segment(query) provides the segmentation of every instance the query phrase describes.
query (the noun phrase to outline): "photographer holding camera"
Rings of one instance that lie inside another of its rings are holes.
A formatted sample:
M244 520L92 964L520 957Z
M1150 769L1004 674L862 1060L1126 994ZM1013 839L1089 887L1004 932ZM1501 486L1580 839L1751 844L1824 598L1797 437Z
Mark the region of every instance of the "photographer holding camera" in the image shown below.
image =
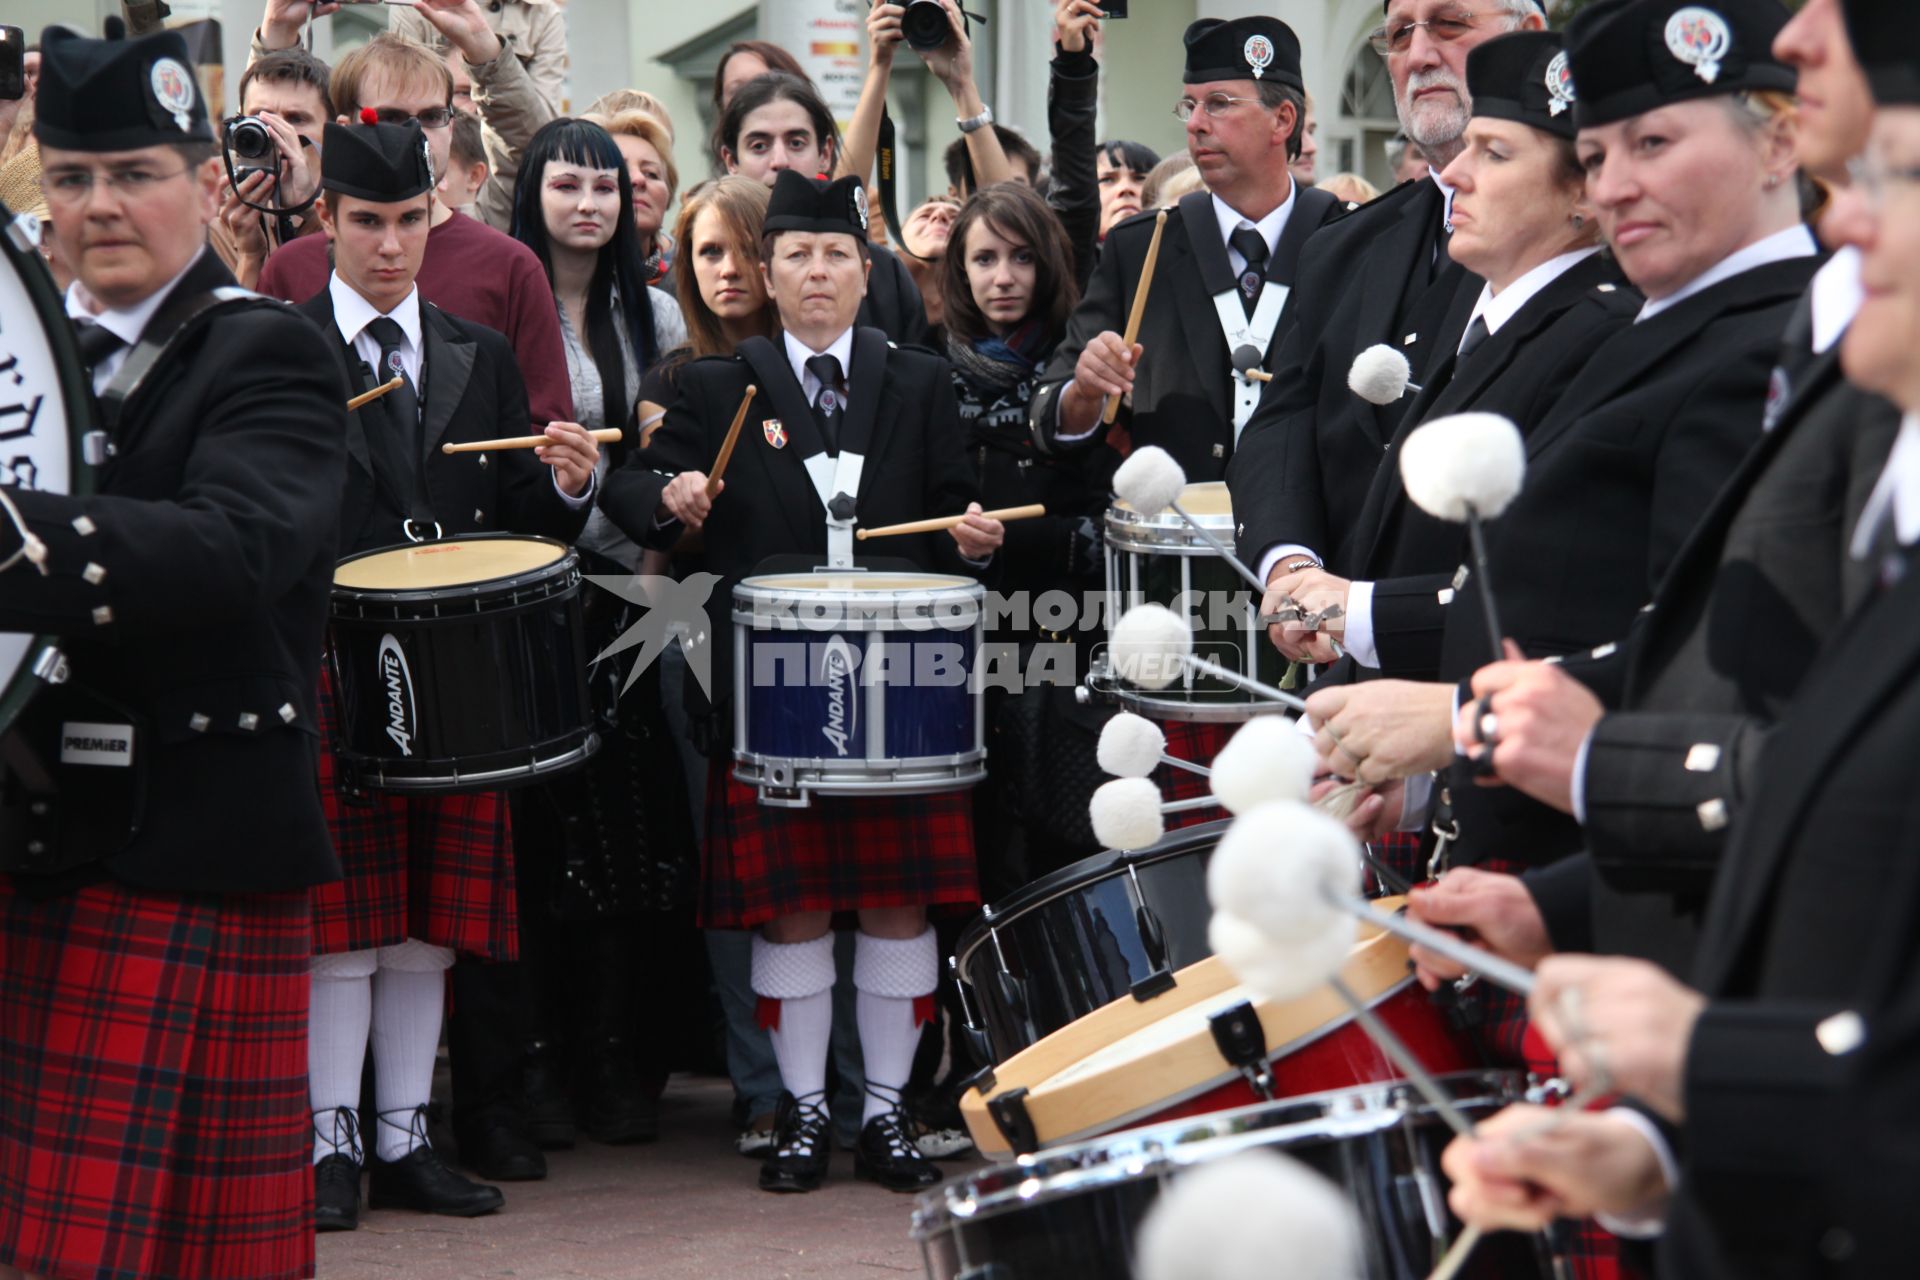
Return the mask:
M225 122L221 139L227 175L218 217L210 237L214 249L244 287L255 288L267 256L282 243L319 229L311 205L318 188L322 130L334 114L329 93L329 70L326 64L296 45L250 63L239 84L240 115Z

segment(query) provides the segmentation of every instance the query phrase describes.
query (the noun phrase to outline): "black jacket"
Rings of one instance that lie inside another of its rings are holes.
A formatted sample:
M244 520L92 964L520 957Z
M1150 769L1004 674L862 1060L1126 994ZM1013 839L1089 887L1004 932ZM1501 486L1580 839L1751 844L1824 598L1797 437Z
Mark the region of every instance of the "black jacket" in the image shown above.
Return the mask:
M1165 449L1182 465L1190 483L1221 480L1235 445L1232 405L1233 366L1212 297L1236 284L1208 191L1185 196L1169 214L1138 339L1143 348L1130 405L1123 408L1115 423L1125 427L1134 446L1154 445ZM1093 276L1031 404L1033 437L1044 450L1057 451L1058 400L1088 342L1103 331L1124 332L1152 236L1155 214L1146 211L1110 229ZM1347 207L1325 192L1303 187L1267 265L1265 280L1294 288L1307 264L1302 248L1319 227L1344 213ZM1270 359L1280 349L1288 324L1284 310L1265 355Z
M75 681L123 704L145 723L146 802L143 823L127 847L106 859L105 870L122 881L162 889L245 892L296 889L336 878L339 873L318 798L315 701L345 468L345 385L326 338L290 307L261 299L223 305L192 321L126 400L116 435L116 454L100 471L91 497L10 489L19 510L51 550L47 577L21 563L0 578L0 629L60 634ZM182 300L235 282L215 256L205 252L147 327L162 333Z
M708 598L715 707L731 698L732 587L772 556L811 553L823 564L827 548L826 513L802 460L824 449L819 429L781 344L753 338L732 356L705 358L683 368L677 399L648 443L608 478L600 506L636 543L669 548L682 531L677 523L655 526L661 495L671 477L684 470L709 472L748 384L759 388L705 527L703 566L721 579ZM891 347L880 331L856 327L847 374L849 400L840 425L840 442L866 458L856 497L857 524L868 528L963 512L978 492L962 448L949 364L928 351ZM880 558L907 559L925 570L977 576L948 533L896 536L855 548ZM690 698L698 694L697 682L687 681Z
M1853 531L1898 431L1899 413L1890 403L1854 388L1840 373L1837 347L1815 357L1807 347L1807 306L1803 299L1776 384L1789 387L1775 414L1775 424L1748 456L1691 535L1653 601L1616 652L1602 659L1572 659L1567 670L1593 687L1611 709L1589 739L1584 778L1585 838L1590 857L1543 874L1568 880L1535 887L1557 936L1586 939L1601 950L1652 957L1681 974L1689 969L1699 913L1725 850L1727 835L1755 794L1759 748L1808 675L1823 644L1866 594L1865 565L1848 555Z
M447 537L502 530L572 541L584 527L591 505L572 508L560 497L550 469L529 449L443 455L443 443L532 435L525 387L509 342L495 330L451 316L422 299L422 437L426 484L432 516ZM400 514L376 481L367 432L391 429L384 398L350 414L345 443L351 460L341 510L341 555L395 545L406 540L394 517ZM338 333L329 292L324 290L298 308L331 338L359 391L373 383L369 370Z
M1228 478L1238 525L1238 550L1243 560L1256 567L1270 546L1293 543L1315 550L1335 572L1350 573L1360 516L1370 485L1406 408L1403 404L1372 406L1350 390L1347 377L1355 356L1375 344L1391 344L1406 355L1419 385L1435 360L1456 347L1470 310L1481 283L1456 264L1434 258L1442 232L1444 196L1435 182L1424 179L1402 185L1318 232L1301 253L1301 271L1282 326L1285 336L1270 366L1274 375L1244 433Z
M1920 726L1920 573L1909 572L1899 585L1873 599L1833 635L1761 754L1754 795L1733 832L1708 908L1693 985L1710 999L1687 1048L1684 1099L1687 1111L1681 1186L1663 1246L1663 1274L1767 1280L1796 1277L1883 1277L1911 1273L1911 1210L1920 1175L1915 1031L1920 1029L1920 792L1912 783ZM1852 1048L1821 1023L1842 1010L1864 1018L1865 1048Z
M1400 425L1370 488L1355 537L1355 578L1375 582L1371 620L1382 676L1432 680L1438 673L1440 645L1448 614L1441 595L1468 554L1466 528L1425 514L1407 499L1399 465L1400 451L1411 432L1428 419L1464 412L1492 412L1512 419L1525 435L1542 423L1600 346L1631 322L1642 301L1610 258L1601 253L1573 266L1531 298L1463 363L1452 352L1439 359Z
M870 246L872 266L865 295L856 317L856 324L880 329L894 342L906 344L924 343L928 335L928 324L923 300L907 268L894 251L884 246Z
M1503 515L1487 524L1488 553L1502 628L1531 657L1563 656L1620 640L1655 592L1703 512L1761 435L1766 392L1789 316L1821 260L1807 255L1743 272L1615 334L1590 359L1550 413L1526 438L1527 472L1521 492ZM1579 851L1579 827L1565 815L1507 788L1478 788L1458 763L1446 788L1463 833L1452 854L1461 863L1494 856L1543 864ZM1438 674L1464 682L1491 657L1475 574L1466 574L1448 609Z

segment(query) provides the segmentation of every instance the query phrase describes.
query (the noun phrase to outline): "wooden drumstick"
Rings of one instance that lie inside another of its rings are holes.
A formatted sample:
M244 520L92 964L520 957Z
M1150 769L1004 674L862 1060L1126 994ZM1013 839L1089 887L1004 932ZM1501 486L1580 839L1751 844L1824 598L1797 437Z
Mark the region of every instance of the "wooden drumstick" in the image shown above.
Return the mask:
M445 454L453 454L491 450L524 449L557 443L554 439L544 435L538 435L464 442L452 442L441 445L441 451ZM619 441L623 435L621 428L604 428L587 432L596 442L604 444Z
M1138 288L1134 296L1123 340L1126 351L1131 352L1136 342L1155 268L1163 231L1167 220L1167 210L1163 208L1157 213ZM1120 403L1120 396L1112 396L1107 399L1102 421L1109 426L1115 421Z
M858 529L855 536L858 540L879 537L941 531L956 527L967 518L966 513L868 529ZM1023 506L975 513L985 518L1003 522L1038 517L1046 514L1046 508L1041 503Z
M750 405L757 392L757 385L749 384L707 479L705 490L706 497L710 500L717 494L724 472L728 465Z
M387 382L373 388L350 399L346 404L346 408L349 412L354 411L403 385L405 380L402 375L396 374Z

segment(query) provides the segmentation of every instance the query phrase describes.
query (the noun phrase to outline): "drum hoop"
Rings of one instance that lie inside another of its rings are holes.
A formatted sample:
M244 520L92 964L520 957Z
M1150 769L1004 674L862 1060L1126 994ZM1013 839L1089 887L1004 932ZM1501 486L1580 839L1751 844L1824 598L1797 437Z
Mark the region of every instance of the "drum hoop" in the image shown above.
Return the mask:
M917 1243L936 1237L951 1222L979 1220L1019 1207L1067 1197L1105 1186L1132 1182L1257 1146L1275 1147L1305 1139L1339 1140L1389 1130L1405 1123L1410 1115L1431 1113L1407 1081L1397 1080L1356 1085L1155 1124L1021 1156L921 1196L913 1214L912 1234ZM1441 1074L1436 1079L1451 1098L1466 1108L1482 1103L1502 1105L1522 1096L1519 1072L1488 1069ZM1279 1125L1246 1125L1281 1108L1305 1108L1320 1105L1322 1113ZM1215 1130L1202 1136L1186 1137L1200 1127ZM1084 1161L1087 1154L1098 1154L1098 1163ZM1358 1107L1334 1104L1362 1100ZM997 1185L980 1190L989 1180Z
M820 590L766 586L776 580L788 581L805 575L761 575L741 580L733 589L730 616L734 624L756 631L779 632L792 631L811 632L824 636L843 631L863 633L906 631L915 633L958 632L982 627L986 588L976 581L952 575L921 575L934 585L864 591L841 588ZM858 605L857 618L833 623L808 623L798 609L775 614L763 610L778 600L845 611L848 605ZM904 619L899 616L900 605L925 601L932 612L929 617Z
M564 554L545 565L511 575L437 587L375 588L330 586L332 601L368 604L413 604L452 599L485 599L552 584L548 597L562 595L578 586L580 575L579 551L556 539L503 533L464 535L452 540L461 542L508 541L534 542L562 549ZM334 571L349 563L398 550L408 550L423 543L402 543L357 553L338 561Z
M61 297L49 270L26 237L17 214L0 201L0 249L27 294L51 350L67 426L68 480L65 495L82 498L94 494L97 475L85 457L85 439L94 427L91 406L92 389ZM19 669L0 682L0 731L5 731L41 685L41 677L35 674L49 649L57 650L62 640L56 636L42 633L31 638Z
M955 949L955 960L964 975L971 954L988 941L989 930L1008 926L1025 915L1084 888L1163 862L1212 849L1231 822L1223 819L1169 831L1160 843L1138 851L1109 850L1071 863L1009 894L1004 909L988 903L962 933ZM1098 861L1099 867L1086 866Z

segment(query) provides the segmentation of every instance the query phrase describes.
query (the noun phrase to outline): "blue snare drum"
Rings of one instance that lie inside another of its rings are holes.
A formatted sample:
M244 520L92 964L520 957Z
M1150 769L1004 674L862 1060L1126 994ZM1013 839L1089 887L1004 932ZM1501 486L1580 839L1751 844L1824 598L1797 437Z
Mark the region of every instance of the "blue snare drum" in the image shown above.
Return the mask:
M984 778L983 691L972 677L982 646L984 589L969 579L946 575L835 570L745 578L733 592L736 779L757 789L763 805L806 807L814 794L838 796L931 794L968 788Z

